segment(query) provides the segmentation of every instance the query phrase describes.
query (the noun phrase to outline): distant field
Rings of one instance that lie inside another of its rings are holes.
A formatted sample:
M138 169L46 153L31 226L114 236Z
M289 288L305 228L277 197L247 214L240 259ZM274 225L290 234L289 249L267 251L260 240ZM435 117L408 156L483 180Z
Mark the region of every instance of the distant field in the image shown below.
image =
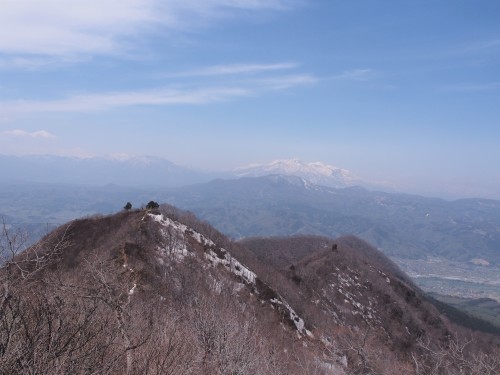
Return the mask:
M487 298L471 299L431 293L432 297L442 302L449 304L471 315L487 321L500 328L500 302Z
M454 296L472 299L489 298L496 300L500 303L500 267L476 265L470 262L466 263L448 260L443 258L429 257L426 259L415 259L393 258L400 268L410 276L415 282L419 286L426 291L444 295Z
M423 277L417 278L411 277L417 285L424 290L430 293L436 293L442 295L447 295L470 299L474 299L489 298L500 302L500 286L496 285L490 285L458 280L450 280L437 277Z

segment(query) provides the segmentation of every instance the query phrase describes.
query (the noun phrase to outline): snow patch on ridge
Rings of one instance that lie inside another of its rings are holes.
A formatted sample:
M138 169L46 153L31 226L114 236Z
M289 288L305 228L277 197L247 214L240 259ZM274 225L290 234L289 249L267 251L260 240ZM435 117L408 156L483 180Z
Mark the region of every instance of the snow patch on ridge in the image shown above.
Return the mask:
M159 247L160 251L178 261L182 261L185 257L194 255L194 253L188 250L188 238L190 237L203 246L205 259L209 261L210 265L214 267L221 265L227 270L241 279L243 283L249 284L255 287L257 283L257 275L231 255L226 249L217 246L214 242L203 235L184 225L161 214L157 214L147 213L148 216L161 225L160 232L164 238L164 245ZM269 301L273 307L277 308L286 314L296 327L298 336L304 335L310 337L315 337L307 328L306 330L304 321L291 307L284 298L278 295L277 298L273 298ZM133 294L137 285L135 283L129 292L129 297ZM238 290L244 285L241 283L235 283ZM163 258L158 260L163 263Z
M232 257L228 251L222 248L218 248L213 241L188 227L161 214L152 214L147 214L155 221L162 225L161 232L165 240L165 247L161 249L168 254L174 255L176 259L181 260L185 257L190 255L187 245L186 236L189 236L205 247L205 257L214 266L220 264L235 275L240 277L248 283L254 284L256 279L256 274L233 257Z
M218 250L218 254L211 249L205 253L205 257L214 265L221 264L232 273L244 279L247 283L251 284L255 284L256 274L242 264L229 254L226 250L222 248Z
M282 306L288 313L290 319L294 324L296 328L299 333L304 334L310 337L314 337L312 333L308 330L305 328L305 324L303 319L299 317L299 316L290 306L286 301L282 299L280 300L276 298L274 298L270 300L271 304L277 306Z
M163 214L154 214L148 213L148 216L161 225L160 233L161 233L164 240L160 250L166 255L172 256L178 260L181 260L190 254L187 248L185 233L188 228L187 226L162 215Z

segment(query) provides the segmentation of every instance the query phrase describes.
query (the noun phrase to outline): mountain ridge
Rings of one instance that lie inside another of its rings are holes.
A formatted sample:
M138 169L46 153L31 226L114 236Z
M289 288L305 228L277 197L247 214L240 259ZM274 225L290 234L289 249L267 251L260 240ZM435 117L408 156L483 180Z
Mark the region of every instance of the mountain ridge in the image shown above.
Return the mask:
M9 156L0 154L0 167L2 171L4 181L17 182L26 181L40 183L66 183L92 185L114 184L133 187L170 186L179 186L207 181L218 175L192 169L178 165L164 158L148 156L130 157L88 157L84 158L50 155L39 155Z
M162 196L163 200L170 202L184 209L192 210L203 219L208 221L235 238L257 236L307 234L317 234L332 237L344 234L355 234L374 244L388 255L401 254L401 246L406 247L406 254L423 254L449 256L461 256L458 249L475 248L475 257L466 251L461 254L472 257L462 259L468 262L473 258L482 257L500 265L500 256L494 244L500 243L495 225L500 219L500 201L488 200L461 200L453 201L402 194L393 194L368 190L358 186L338 189L304 183L300 178L276 175L261 177L245 177L233 180L216 180L208 183L190 186L177 190L172 190ZM463 238L462 242L453 244L449 241L457 236Z
M207 182L217 178L231 179L245 176L250 177L257 177L271 174L294 175L304 178L312 184L339 188L359 185L372 190L379 190L394 194L402 193L432 197L436 196L443 197L447 200L477 199L458 194L453 189L446 191L421 190L420 194L407 187L398 187L388 182L368 181L346 169L337 167L321 162L304 162L297 158L287 159L278 159L266 164L253 164L232 169L216 171L207 170L176 164L162 157L143 155L136 156L123 154L113 154L105 156L64 156L47 154L8 155L0 154L0 168L4 172L2 176L6 182L62 183L91 185L114 184L133 187L156 188L162 187L167 188Z
M26 369L55 374L81 371L81 365L103 374L119 373L224 374L354 374L377 373L389 374L414 373L413 360L422 366L432 365L436 359L425 349L443 350L444 358L439 364L444 374L453 374L457 365L443 343L461 339L451 331L461 330L440 316L435 308L420 297L420 292L396 275L379 267L383 258L374 258L375 249L359 252L356 240L331 240L338 246L323 243L316 252L295 263L293 269L270 272L274 267L257 259L253 253L187 212L163 205L159 210L138 210L100 217L79 219L62 226L27 251L10 260L0 270L3 291L8 301L8 314L0 315L0 330L26 322L26 313L42 318L22 330L12 329L4 332L15 345L9 345L0 354L1 372L26 373ZM486 342L492 350L495 338L474 333L477 347L467 346L466 356L469 365L477 365L473 356L476 350L486 350ZM43 345L48 336L51 340L50 346ZM57 324L45 325L54 319L59 319ZM76 328L80 334L70 334Z

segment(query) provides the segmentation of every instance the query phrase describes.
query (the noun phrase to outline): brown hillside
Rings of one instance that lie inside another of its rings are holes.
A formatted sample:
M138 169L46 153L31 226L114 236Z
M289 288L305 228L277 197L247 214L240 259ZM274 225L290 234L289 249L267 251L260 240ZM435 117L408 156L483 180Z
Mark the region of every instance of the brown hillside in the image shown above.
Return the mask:
M9 231L3 231L0 243L5 262L0 270L2 297L0 301L0 374L39 374L334 374L455 374L458 367L481 371L488 366L498 371L498 353L492 343L486 356L484 336L456 337L454 329L394 267L366 244L349 237L334 241L314 238L280 240L300 251L300 260L284 250L276 259L270 251L265 257L231 241L207 224L170 206L164 206L161 210L124 212L115 215L77 220L62 226L31 248L10 258L16 252ZM292 259L293 267L281 267Z

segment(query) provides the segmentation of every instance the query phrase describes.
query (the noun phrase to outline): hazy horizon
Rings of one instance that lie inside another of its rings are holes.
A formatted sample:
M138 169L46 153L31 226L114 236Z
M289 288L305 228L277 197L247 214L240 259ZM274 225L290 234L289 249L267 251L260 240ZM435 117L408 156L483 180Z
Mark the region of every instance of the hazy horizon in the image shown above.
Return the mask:
M196 0L192 1L130 0L73 0L69 6L59 0L25 0L0 2L0 151L2 155L51 154L72 156L153 155L183 165L205 170L226 170L245 165L295 157L308 162L318 161L349 170L365 179L412 193L500 199L500 123L500 26L498 19L500 4L496 0L476 1L353 2L288 0Z
M129 163L129 181L142 163L145 163L144 167L151 173L151 187L159 187L165 181L165 177L169 175L168 167L163 171L158 168L163 161L174 164L189 173L194 173L194 179L199 181L189 183L177 181L175 177L170 177L170 183L174 186L183 186L207 182L217 179L233 179L243 177L262 177L267 175L280 174L301 176L304 171L295 173L289 170L281 172L274 169L268 172L264 172L272 165L279 164L298 164L304 166L308 164L313 164L324 171L328 167L341 170L346 174L345 187L352 186L361 186L373 191L380 191L423 196L431 198L440 198L449 201L472 198L500 200L500 194L484 195L465 194L459 191L428 187L418 187L406 185L402 183L396 184L390 181L370 180L338 165L326 164L318 160L302 160L298 158L292 158L271 160L267 163L252 163L226 169L205 169L172 161L162 157L151 155L122 155L70 156L46 154L6 155L0 153L0 157L16 157L27 158L32 161L31 166L37 168L37 177L33 180L23 168L14 173L20 178L4 177L3 182L10 183L40 183L45 184L55 178L57 184L81 185L81 175L77 181L66 175L65 170L72 165L67 163L67 158L79 160L73 167L84 167L80 161L89 160L95 168L98 168L85 184L91 186L104 186L110 184L114 184L118 186L136 188L142 186L143 177L138 177L138 183L131 184L120 182L124 167L123 163ZM39 159L48 157L46 175L41 181L39 171L44 165ZM96 182L95 177L101 175L104 165L108 168L106 178L99 183ZM327 186L335 186L330 184L338 180L332 176L332 180L324 181ZM115 162L117 167L115 171L108 169L113 165L107 162ZM53 157L63 159L62 164L55 163ZM11 170L11 175L16 162L12 165L7 164L3 163ZM84 175L91 173L86 165ZM63 182L59 181L61 174L65 176ZM261 167L256 174L252 169ZM315 173L314 168L307 173ZM320 181L312 183L323 185ZM155 173L158 179L155 183ZM99 164L99 160L105 164Z

